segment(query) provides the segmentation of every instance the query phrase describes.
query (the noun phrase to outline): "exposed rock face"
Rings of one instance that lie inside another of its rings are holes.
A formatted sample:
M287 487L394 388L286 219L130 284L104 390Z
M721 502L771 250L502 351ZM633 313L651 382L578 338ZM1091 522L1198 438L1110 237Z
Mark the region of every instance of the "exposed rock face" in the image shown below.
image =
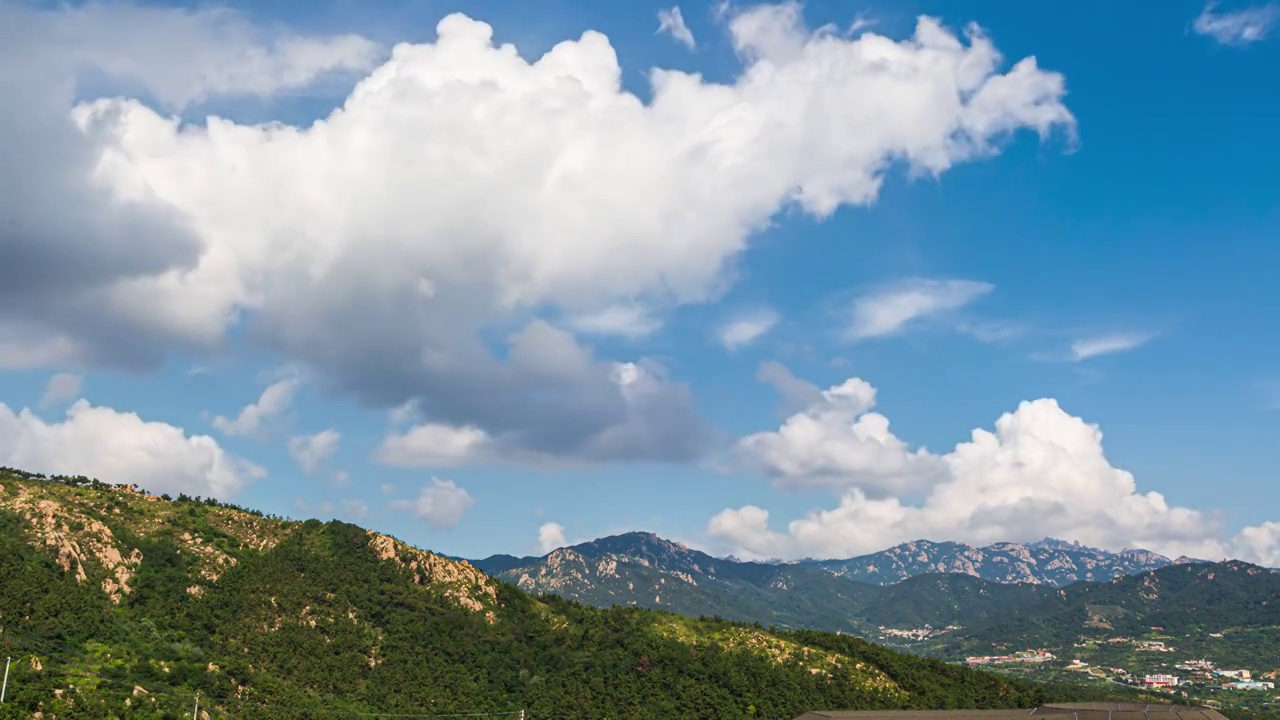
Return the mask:
M28 524L35 541L49 548L59 566L64 570L73 573L78 582L87 582L90 573L106 575L101 581L104 591L116 605L133 590L128 584L143 561L143 554L135 547L123 554L112 532L106 525L76 507L48 499L37 499L22 490L14 494L7 494L2 506L19 513Z
M417 584L438 586L460 606L475 612L485 612L491 623L496 619L492 609L497 603L497 592L493 581L481 571L464 561L451 560L432 553L414 548L385 535L370 530L366 532L370 536L369 546L380 560L394 562L410 572L413 582Z
M96 582L116 605L133 592L131 582L145 559L143 551L122 541L111 528L127 528L129 536L147 538L174 532L174 525L180 527L188 506L145 493L134 486L99 483L88 489L5 474L6 483L0 488L0 509L18 515L32 544L46 548L57 564L80 582ZM192 580L197 582L186 591L194 596L201 595L200 583L213 583L239 560L223 548L230 539L232 549L250 548L261 551L272 547L290 532L295 523L273 520L227 507L202 506L202 518L227 535L215 543L189 530L177 537L179 552L195 562Z

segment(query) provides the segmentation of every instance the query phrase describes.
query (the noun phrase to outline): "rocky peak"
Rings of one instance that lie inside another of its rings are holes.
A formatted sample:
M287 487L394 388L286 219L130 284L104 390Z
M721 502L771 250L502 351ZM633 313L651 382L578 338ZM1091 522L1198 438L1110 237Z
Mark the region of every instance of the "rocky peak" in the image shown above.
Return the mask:
M568 549L588 558L599 558L607 555L616 557L620 561L651 567L667 572L678 571L694 575L713 574L723 562L701 552L689 548L684 544L664 539L653 533L636 531L603 538L575 545Z

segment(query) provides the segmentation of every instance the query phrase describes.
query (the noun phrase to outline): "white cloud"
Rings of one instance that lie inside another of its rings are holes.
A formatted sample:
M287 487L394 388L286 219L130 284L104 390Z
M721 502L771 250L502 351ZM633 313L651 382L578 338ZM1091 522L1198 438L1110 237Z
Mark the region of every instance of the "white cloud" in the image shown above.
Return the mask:
M884 336L900 332L911 321L960 309L994 289L993 285L983 282L953 279L945 280L920 279L916 278L885 286L854 300L852 322L847 334L853 339Z
M307 474L313 474L319 466L335 454L341 441L341 433L333 429L328 429L311 435L295 436L290 438L287 445L289 453ZM341 473L339 482L345 482L345 473Z
M75 399L82 392L84 377L79 374L60 373L52 376L47 383L46 388L40 400L40 407L44 408Z
M475 461L486 456L493 440L483 430L470 426L455 427L437 423L426 423L411 428L403 433L393 433L386 436L380 445L375 457L380 462L387 465L403 467L424 467L460 465Z
M875 403L875 389L863 380L852 378L821 393L809 407L789 417L777 431L757 433L743 438L738 445L738 452L758 469L784 486L854 488L876 495L915 492L927 487L946 472L943 462L923 449L912 451L889 431L889 420L881 414L869 412Z
M802 487L820 481L837 491L838 505L791 521L783 532L769 528L769 511L754 505L725 510L712 518L706 531L733 554L750 557L853 556L919 538L942 538L978 544L1033 540L1046 535L1077 538L1086 544L1108 548L1143 547L1170 554L1214 558L1233 554L1247 560L1274 557L1280 535L1271 525L1244 530L1230 542L1221 541L1218 519L1194 509L1170 505L1159 492L1140 492L1132 474L1112 466L1104 454L1100 429L1064 412L1053 399L1029 401L996 420L994 431L975 429L970 440L941 456L912 450L888 432L886 420L869 412L875 391L862 380L854 378L828 390L816 405L788 419L779 431L745 438L739 446L782 483ZM880 492L909 487L922 490L919 501Z
M657 32L669 34L672 38L690 49L696 49L695 38L685 22L681 10L677 5L669 9L662 9L658 11L659 28Z
M779 314L771 309L760 309L741 316L727 323L719 329L718 334L720 340L724 347L730 350L734 350L752 343L767 333L776 325L780 318Z
M974 26L960 37L927 17L903 40L867 32L850 39L805 27L796 7L762 6L729 16L726 29L743 66L728 84L677 71L652 69L647 103L622 88L623 71L607 38L593 31L563 42L530 63L510 46L494 46L491 27L456 13L441 20L434 43L399 45L328 117L307 126L242 124L220 117L187 124L127 96L156 96L172 107L205 93L278 89L292 74L267 61L262 87L243 68L224 74L228 56L136 9L114 17L86 16L105 28L136 28L137 45L111 34L75 66L135 72L139 90L72 106L75 95L95 97L56 53L54 18L80 11L22 10L3 26L24 44L1 48L6 106L0 113L0 138L12 169L0 188L0 215L22 221L21 243L0 236L0 338L17 331L49 351L24 361L55 358L133 367L155 366L170 350L205 353L243 335L264 349L317 371L326 382L370 406L390 408L415 399L421 416L448 427L478 429L500 445L569 459L686 460L701 454L709 439L686 389L649 361L643 393L614 381L619 360L598 358L569 331L551 326L544 318L597 318L616 307L667 308L720 298L750 237L785 209L825 218L844 205L869 205L896 164L926 176L994 155L1013 132L1073 132L1063 78L1025 59L1006 69L992 41ZM280 55L281 39L269 34L258 45L230 42L235 58ZM218 16L187 12L176 28L218 28L240 16L220 10Z
M1083 338L1071 343L1071 360L1080 361L1103 355L1124 352L1140 347L1156 337L1156 333L1146 332L1119 332Z
M1244 528L1236 535L1231 544L1232 549L1238 558L1268 567L1280 568L1280 522L1269 521L1257 526Z
M270 424L287 412L291 405L299 383L296 378L285 378L268 386L256 401L245 406L234 420L219 415L212 420L213 427L228 435L257 436L264 432Z
M1193 29L1198 34L1210 37L1221 44L1239 46L1267 39L1280 20L1280 5L1273 3L1253 6L1234 11L1215 12L1216 2L1209 2L1193 23Z
M17 413L0 403L0 464L38 472L93 476L107 482L137 485L157 493L185 493L227 499L234 496L249 482L266 474L260 467L226 453L211 436L187 436L182 428L159 422L146 422L134 413L124 413L81 400L71 405L61 422L47 422L26 408Z
M548 522L540 526L538 532L538 539L539 547L544 554L565 546L568 544L565 536L565 529L561 524L553 522Z
M475 502L469 493L451 480L434 478L422 488L417 498L410 500L399 500L391 502L389 507L410 512L436 529L450 529L458 524L467 510Z
M652 334L661 328L661 322L656 319L648 308L638 305L616 305L607 307L599 311L569 318L568 323L572 329L585 334L638 338Z

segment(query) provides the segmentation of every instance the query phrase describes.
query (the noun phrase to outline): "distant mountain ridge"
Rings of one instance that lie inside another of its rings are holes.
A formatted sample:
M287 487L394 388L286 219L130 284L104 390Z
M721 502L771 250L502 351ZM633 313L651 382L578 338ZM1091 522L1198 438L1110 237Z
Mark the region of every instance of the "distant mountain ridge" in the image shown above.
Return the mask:
M560 548L540 557L494 556L469 562L485 572L535 594L554 594L595 606L629 605L664 609L687 615L710 615L783 627L823 629L877 636L881 627L898 628L985 623L998 613L1039 603L1059 588L1078 581L1103 581L1174 564L1171 559L1141 549L1113 553L1049 538L1030 544L999 543L980 549L958 543L913 542L854 559L787 562L747 562L713 556L647 532L631 532Z
M803 565L820 569L845 578L881 585L893 584L922 574L937 573L960 573L999 583L1028 583L1060 587L1081 581L1103 581L1156 569L1176 563L1163 555L1142 549L1126 549L1119 552L1111 552L1051 538L1031 543L997 543L980 548L954 542L934 542L926 540L904 543L880 552L849 559L805 561Z
M779 568L812 568L835 576L876 585L890 585L924 574L963 574L998 583L1025 583L1062 587L1078 581L1103 581L1175 564L1202 561L1185 558L1172 559L1148 550L1130 549L1113 552L1048 537L1032 543L997 543L980 548L960 543L923 540L904 543L879 552L847 559L787 561L742 561L732 557L716 557L647 532L631 532L568 546L543 556L516 557L502 554L469 561L493 575L504 575L519 569L533 568L565 549L587 558L610 557L667 572L681 572L733 578L755 578L779 572Z

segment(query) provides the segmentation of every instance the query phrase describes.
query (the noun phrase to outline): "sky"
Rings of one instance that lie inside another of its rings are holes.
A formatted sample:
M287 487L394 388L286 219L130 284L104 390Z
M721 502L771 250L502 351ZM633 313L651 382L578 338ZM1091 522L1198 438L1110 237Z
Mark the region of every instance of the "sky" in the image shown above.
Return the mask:
M156 493L210 496L286 517L342 518L448 555L531 554L620 531L647 530L715 553L747 558L851 557L919 538L983 544L1053 536L1094 546L1280 565L1280 507L1275 503L1280 432L1280 248L1279 5L1230 3L815 2L804 4L420 1L212 4L0 1L0 286L0 465L135 484Z

